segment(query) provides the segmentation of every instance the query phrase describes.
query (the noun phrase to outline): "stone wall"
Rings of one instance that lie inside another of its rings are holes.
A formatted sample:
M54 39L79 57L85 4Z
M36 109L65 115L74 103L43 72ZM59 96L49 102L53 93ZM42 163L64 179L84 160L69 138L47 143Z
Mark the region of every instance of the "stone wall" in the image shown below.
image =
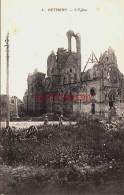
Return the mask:
M112 106L113 107L117 107L119 111L123 109L122 103L118 103L122 100L123 103L122 92L124 89L124 76L120 72L118 68L117 61L114 51L111 47L101 55L98 63L94 64L93 67L85 72L81 72L81 39L79 34L75 34L72 30L67 32L68 44L68 51L63 48L58 48L57 55L52 51L48 57L47 64L47 76L45 79L45 74L36 72L36 71L31 75L29 75L28 80L28 91L26 96L25 94L25 103L27 99L27 107L29 112L35 112L39 110L43 107L45 112L54 112L70 114L78 112L82 113L86 113L89 115L94 114L103 116L107 116ZM44 93L46 97L49 94L61 94L65 95L84 94L91 95L92 99L86 102L82 101L81 102L65 101L59 102L55 99L54 101L49 100L45 102L34 102L33 98L35 94L40 94ZM72 35L75 39L76 43L76 52L71 52L71 41ZM121 94L119 99L117 94Z
M33 74L29 74L27 81L28 83L28 89L27 94L25 98L25 102L27 98L27 113L31 115L38 115L45 112L45 108L44 101L42 101L39 99L40 95L44 94L45 92L45 74L43 73L37 72L39 71L34 71L34 73Z

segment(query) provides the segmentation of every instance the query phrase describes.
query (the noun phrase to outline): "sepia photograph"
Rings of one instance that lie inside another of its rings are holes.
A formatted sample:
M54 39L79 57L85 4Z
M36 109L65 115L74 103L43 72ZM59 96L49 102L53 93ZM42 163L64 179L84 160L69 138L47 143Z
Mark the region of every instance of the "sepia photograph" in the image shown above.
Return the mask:
M0 105L0 195L124 195L124 53L124 0L22 0L1 0L1 65L0 78L1 82Z

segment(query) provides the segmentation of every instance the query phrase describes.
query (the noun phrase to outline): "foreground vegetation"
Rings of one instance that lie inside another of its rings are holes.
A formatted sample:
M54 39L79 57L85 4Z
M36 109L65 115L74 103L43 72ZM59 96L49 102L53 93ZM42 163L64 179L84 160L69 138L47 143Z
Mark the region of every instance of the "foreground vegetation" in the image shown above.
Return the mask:
M1 192L6 189L6 190L10 191L14 189L25 189L29 186L34 186L37 188L36 186L42 186L42 190L46 186L57 186L60 188L74 189L83 190L88 189L92 191L92 195L96 187L102 184L104 186L106 182L111 181L116 181L120 182L124 181L124 172L123 174L124 166L124 129L118 129L118 131L113 130L106 131L104 125L97 120L89 120L81 117L78 121L77 125L72 125L60 127L57 125L49 125L46 127L42 126L38 126L38 131L37 140L20 140L16 139L13 141L4 136L2 140L3 150L3 188ZM123 186L118 193L122 193Z

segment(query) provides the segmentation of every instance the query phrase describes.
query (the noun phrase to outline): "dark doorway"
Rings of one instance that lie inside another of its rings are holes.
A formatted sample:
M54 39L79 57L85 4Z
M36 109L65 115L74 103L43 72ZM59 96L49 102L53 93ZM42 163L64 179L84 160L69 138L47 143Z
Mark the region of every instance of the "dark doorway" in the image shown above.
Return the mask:
M109 101L109 105L110 109L114 106L114 101Z
M95 105L96 104L92 103L92 109L91 107L92 114L95 114Z

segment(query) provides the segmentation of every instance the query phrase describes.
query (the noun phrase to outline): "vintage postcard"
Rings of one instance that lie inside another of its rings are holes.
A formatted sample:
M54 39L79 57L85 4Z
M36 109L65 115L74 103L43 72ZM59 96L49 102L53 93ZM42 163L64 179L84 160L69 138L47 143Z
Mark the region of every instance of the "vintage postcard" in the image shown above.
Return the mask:
M123 12L124 4L123 0L43 0L1 0L1 84L0 107L0 180L0 194L3 195L70 195L68 194L76 195L80 194L85 195L120 195L124 194L124 83L124 10Z

